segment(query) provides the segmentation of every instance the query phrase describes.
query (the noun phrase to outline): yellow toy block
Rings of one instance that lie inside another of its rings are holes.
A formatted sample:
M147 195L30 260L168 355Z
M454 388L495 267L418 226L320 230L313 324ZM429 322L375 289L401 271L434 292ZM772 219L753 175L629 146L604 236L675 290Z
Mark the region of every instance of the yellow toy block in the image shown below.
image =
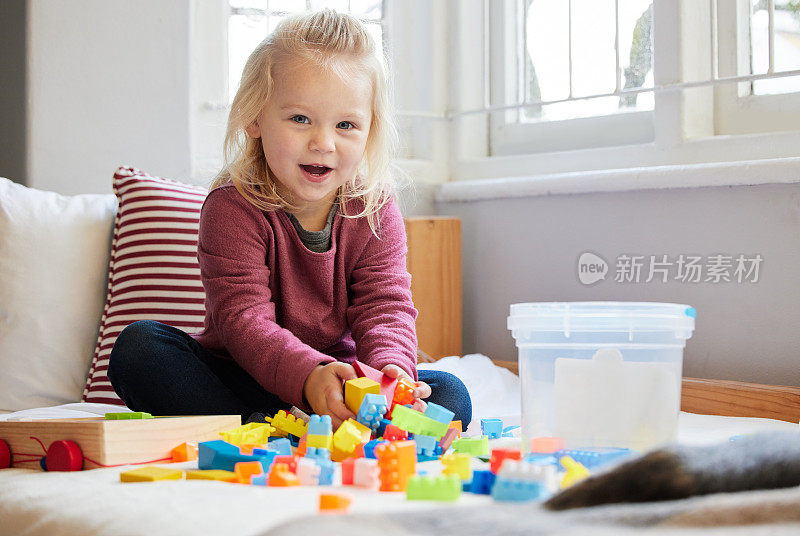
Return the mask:
M263 474L264 471L263 466L260 461L252 461L248 462L239 462L235 464L234 471L237 482L244 484L250 484L252 476Z
M171 450L172 462L182 462L196 460L198 459L198 448L197 444L185 442Z
M345 404L354 414L358 413L365 395L371 393L380 395L380 385L376 382L366 377L362 377L351 380L345 381Z
M306 434L308 426L302 419L297 419L294 415L290 414L283 410L280 410L273 418L265 417L266 422L270 423L275 429L283 435L291 434L299 438Z
M219 432L222 439L231 444L238 446L245 444L263 444L267 443L270 436L275 430L272 426L266 423L257 423L253 422L224 432Z
M559 459L559 463L563 466L566 471L561 481L560 486L562 490L567 488L582 480L587 479L590 475L590 471L581 464L569 456L564 456Z
M182 480L184 471L153 466L148 466L120 473L120 482L141 482L163 480Z
M443 474L448 475L452 474L457 476L462 480L471 480L472 478L471 458L468 454L462 453L451 453L441 457L440 460L443 466Z
M328 449L330 452L332 445L332 435L312 435L310 434L306 436L306 447L321 448Z
M195 479L200 480L214 480L233 483L237 482L237 477L235 473L230 471L216 469L214 470L198 470L186 471L186 479L189 480Z
M371 436L371 430L365 426L352 419L348 419L341 425L333 435L331 454L331 460L339 462L353 455L355 450L358 445L369 441Z

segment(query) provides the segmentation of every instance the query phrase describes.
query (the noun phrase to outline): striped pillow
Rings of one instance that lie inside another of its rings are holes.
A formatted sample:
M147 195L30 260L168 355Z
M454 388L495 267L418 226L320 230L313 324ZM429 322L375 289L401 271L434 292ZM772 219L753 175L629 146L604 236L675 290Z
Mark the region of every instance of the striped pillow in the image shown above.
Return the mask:
M119 201L110 256L107 298L101 321L98 339L82 401L123 405L107 378L109 354L119 333L129 324L142 319L156 320L192 333L202 330L204 322L204 294L196 255L200 210L208 190L166 179L150 176L134 168L120 167L114 175L113 189Z

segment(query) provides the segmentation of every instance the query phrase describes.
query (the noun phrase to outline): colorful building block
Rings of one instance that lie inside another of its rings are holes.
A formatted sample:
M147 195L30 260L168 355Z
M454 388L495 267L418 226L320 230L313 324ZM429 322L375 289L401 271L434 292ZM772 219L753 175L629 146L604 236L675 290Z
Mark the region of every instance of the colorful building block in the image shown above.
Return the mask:
M448 428L447 432L444 435L439 442L439 446L443 452L446 452L452 443L457 438L460 433L454 428Z
M202 470L213 469L218 469L233 472L236 463L246 461L262 461L263 456L255 455L242 455L237 446L221 440L216 440L212 441L202 442L198 444L198 468Z
M415 410L401 405L396 405L392 415L392 424L398 427L414 434L428 435L436 437L437 440L445 435L447 428L447 424L434 420Z
M345 406L355 414L357 414L361 406L363 400L366 395L370 393L375 394L380 394L380 384L366 377L350 380L346 380L344 390Z
M582 465L569 456L563 456L559 458L559 463L564 467L565 471L560 484L561 489L565 489L590 476L590 471Z
M486 470L476 470L472 472L472 481L470 487L470 492L476 494L484 494L486 495L491 494L492 488L496 479L496 475L490 471Z
M173 463L197 460L198 458L198 446L194 443L185 442L171 450L171 454Z
M441 406L434 403L428 402L425 410L424 415L432 419L443 423L447 425L451 422L455 414L451 411Z
M185 473L186 480L213 480L233 483L237 482L237 478L235 472L222 470L190 470Z
M253 461L251 462L238 462L234 467L234 473L236 476L238 482L244 484L251 484L251 476L256 476L265 473L264 468L260 462Z
M267 486L269 477L268 473L262 473L260 474L251 476L250 484L254 486Z
M127 420L148 419L152 419L153 417L150 413L142 412L119 412L117 413L105 413L104 420Z
M354 458L353 485L374 490L378 490L380 483L379 472L380 472L377 459L365 458Z
M455 440L451 443L451 448L456 452L461 452L469 454L473 456L486 456L489 454L488 443L488 439L485 435L478 438L463 438Z
M481 425L482 435L486 436L490 439L495 439L500 437L502 433L503 428L503 424L502 420L498 419L481 419Z
M300 485L297 475L289 471L287 464L273 464L268 477L268 485L272 487L281 487L296 486Z
M422 456L431 457L435 456L435 451L438 444L438 438L432 436L420 434L415 434L414 438L417 448L417 454Z
M494 448L491 450L490 463L490 470L497 475L504 461L508 459L515 460L520 460L522 456L521 450L512 448Z
M266 423L262 423L252 422L224 432L219 432L222 439L227 442L237 446L244 444L263 444L267 443L270 436L275 430L273 427Z
M461 437L461 433L463 432L462 422L459 420L454 420L449 423L448 428L452 428L457 430L458 432L458 437Z
M283 436L290 434L298 438L306 434L308 426L302 419L298 419L293 415L289 414L283 410L279 410L273 418L267 417L264 419L278 432Z
M410 477L414 475L416 466L416 443L411 440L392 442L378 446L375 451L379 468L380 491L404 491Z
M350 497L344 494L338 493L321 493L319 499L319 511L322 513L345 513L349 512L350 505L352 501Z
M380 394L385 396L390 405L394 395L399 379L390 377L384 374L380 371L356 360L352 365L356 372L357 376L362 377L366 377L374 381L380 385Z
M300 458L297 462L296 472L300 485L313 486L319 485L319 478L321 470L320 466L315 463L314 460L307 458Z
M492 490L492 497L498 501L526 501L546 498L554 489L556 478L556 471L553 466L533 464L512 460L505 460L498 474Z
M491 494L494 500L506 502L520 502L531 501L544 498L549 495L542 482L535 481L515 480L509 480L498 477L492 487Z
M601 447L577 449L562 449L556 452L555 456L559 458L564 456L568 456L589 470L594 470L626 459L635 455L635 451L625 448Z
M352 419L346 419L333 435L331 454L331 459L338 462L353 455L355 450L358 445L369 441L371 436L371 430L365 426Z
M532 453L547 454L551 454L563 449L564 447L564 442L563 438L557 437L537 437L530 439L528 452Z
M298 447L295 450L295 455L300 457L304 457L308 446L307 443L308 434L304 435L306 436L301 437L298 443Z
M332 428L331 417L328 415L322 415L322 416L314 414L310 416L307 431L308 435L317 435L326 436L332 434Z
M380 423L387 411L387 402L385 396L379 394L367 393L363 400L356 417L356 421L364 425L369 428L374 432L378 430Z
M442 456L440 459L443 466L442 474L452 474L458 476L462 481L471 480L472 478L471 458L469 455L462 453L453 453Z
M362 458L347 458L340 463L341 481L342 485L353 485L354 471L355 461Z
M320 448L331 450L332 444L332 434L326 435L313 435L309 434L306 436L306 443L307 447Z
M328 449L320 448L308 447L305 457L312 459L321 459L330 460L331 458L330 452Z
M320 468L319 481L319 485L333 485L333 478L335 470L335 463L328 459L318 458L313 460Z
M120 482L140 482L164 480L179 480L183 478L183 471L179 470L153 466L147 466L120 473Z
M274 458L273 463L276 464L285 464L290 472L295 473L297 472L298 457L291 455L279 455Z
M274 451L281 455L292 455L292 446L290 440L287 438L270 438L268 445L268 450Z
M375 435L376 437L380 437L384 436L387 426L391 425L391 421L388 419L384 417L384 418L380 420L377 430L375 431Z
M374 451L378 445L388 442L381 440L376 439L370 441L363 445L364 455L363 457L374 459L377 459Z
M461 480L455 475L443 475L434 477L428 476L421 476L415 475L409 479L406 490L406 496L408 500L424 500L447 501L456 501L460 496L462 489Z
M408 440L408 432L392 424L388 424L385 429L384 433L382 435L385 440L395 441L398 440Z

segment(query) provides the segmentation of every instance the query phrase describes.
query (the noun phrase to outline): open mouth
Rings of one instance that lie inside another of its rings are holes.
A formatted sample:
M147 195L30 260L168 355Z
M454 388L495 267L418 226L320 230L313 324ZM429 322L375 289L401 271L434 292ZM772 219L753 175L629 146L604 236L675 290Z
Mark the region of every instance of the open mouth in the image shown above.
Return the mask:
M328 167L324 166L310 165L300 165L301 168L308 173L315 176L322 176L332 169Z

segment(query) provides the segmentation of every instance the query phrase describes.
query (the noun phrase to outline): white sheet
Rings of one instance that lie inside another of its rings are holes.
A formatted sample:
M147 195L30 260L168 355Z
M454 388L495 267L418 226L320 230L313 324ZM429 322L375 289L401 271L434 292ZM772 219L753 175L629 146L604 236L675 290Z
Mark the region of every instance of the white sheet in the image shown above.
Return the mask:
M181 534L196 536L216 534L255 535L293 517L317 513L319 492L336 490L353 496L353 513L396 512L441 507L439 503L406 501L403 493L376 493L355 488L307 487L277 489L202 481L178 481L132 484L119 483L119 473L129 466L70 473L48 473L14 468L0 471L0 535L131 535ZM480 418L504 416L505 424L519 423L519 379L504 369L494 366L486 356L474 355L462 359L448 358L428 367L453 372L463 379L473 399L475 415L473 426ZM694 415L682 413L679 420L679 441L694 444L711 442L744 433L765 429L795 429L798 425L779 421ZM110 408L99 404L68 404L60 407L38 409L1 416L0 419L26 417L92 416L105 413ZM492 503L489 497L465 493L453 507L483 507ZM438 462L427 462L419 470L438 471ZM194 468L197 462L185 462L171 467Z

